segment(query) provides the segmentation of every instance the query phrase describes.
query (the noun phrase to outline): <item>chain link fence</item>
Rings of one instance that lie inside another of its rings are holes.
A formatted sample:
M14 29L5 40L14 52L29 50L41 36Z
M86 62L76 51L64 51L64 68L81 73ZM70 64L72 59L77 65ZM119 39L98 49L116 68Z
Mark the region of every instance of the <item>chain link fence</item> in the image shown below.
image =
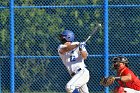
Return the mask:
M105 64L104 51L104 23L105 18L104 15L104 0L15 0L14 3L14 59L15 57L14 64L15 65L14 72L14 83L15 93L66 93L65 86L68 81L70 77L60 58L58 57L57 48L60 42L59 39L59 35L63 30L67 29L72 30L75 34L76 41L84 41L99 22L103 25L99 30L87 43L86 47L89 54L88 58L85 62L90 72L90 80L88 83L90 93L104 93L104 87L99 85L100 78L104 76L104 70ZM109 42L108 46L109 50L109 74L116 74L111 68L111 64L110 60L115 56L120 55L126 56L129 60L129 65L132 70L139 76L140 62L140 0L109 0L108 15L108 34ZM0 3L0 66L0 93L10 93L10 74L10 42L10 19L10 3L13 1L6 0L2 0ZM114 89L115 84L110 87L110 91L113 87Z

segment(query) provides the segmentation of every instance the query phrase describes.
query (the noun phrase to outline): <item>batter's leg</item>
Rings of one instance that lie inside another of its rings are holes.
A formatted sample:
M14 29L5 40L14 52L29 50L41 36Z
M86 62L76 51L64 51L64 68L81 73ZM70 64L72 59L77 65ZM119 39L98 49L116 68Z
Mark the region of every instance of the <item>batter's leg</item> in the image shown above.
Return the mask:
M87 85L88 84L84 84L83 86L79 88L79 92L82 93L89 93L89 91Z
M67 83L66 88L67 92L70 93L72 93L77 87L78 89L81 88L83 86L82 90L83 89L86 89L82 91L85 91L81 93L90 93L86 91L88 91L87 86L88 85L84 85L89 81L89 72L86 68L81 70L77 73L77 74L73 76L71 80Z

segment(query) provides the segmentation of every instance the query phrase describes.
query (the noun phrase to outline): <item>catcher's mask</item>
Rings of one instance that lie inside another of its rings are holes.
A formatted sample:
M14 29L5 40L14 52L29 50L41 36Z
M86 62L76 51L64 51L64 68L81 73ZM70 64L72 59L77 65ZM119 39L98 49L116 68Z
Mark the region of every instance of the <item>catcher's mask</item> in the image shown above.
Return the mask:
M64 30L60 35L60 40L62 44L63 44L67 42L73 42L74 40L74 33L72 31L68 30Z
M117 56L119 57L114 57L112 60L113 64L113 68L116 69L118 69L120 67L120 63L124 63L127 67L128 66L127 63L128 63L128 59L127 58L122 56Z

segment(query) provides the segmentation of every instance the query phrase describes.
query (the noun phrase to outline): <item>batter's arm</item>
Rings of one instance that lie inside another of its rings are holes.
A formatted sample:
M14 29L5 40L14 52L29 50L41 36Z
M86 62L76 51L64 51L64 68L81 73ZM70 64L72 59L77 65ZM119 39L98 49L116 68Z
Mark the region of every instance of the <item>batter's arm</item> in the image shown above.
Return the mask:
M72 44L71 46L71 42L65 42L67 43L63 44L67 46L62 48L59 50L59 53L64 54L69 51L73 50L74 48L78 47L78 44Z
M88 55L86 51L80 51L80 53L82 57L82 58L87 59L87 55Z

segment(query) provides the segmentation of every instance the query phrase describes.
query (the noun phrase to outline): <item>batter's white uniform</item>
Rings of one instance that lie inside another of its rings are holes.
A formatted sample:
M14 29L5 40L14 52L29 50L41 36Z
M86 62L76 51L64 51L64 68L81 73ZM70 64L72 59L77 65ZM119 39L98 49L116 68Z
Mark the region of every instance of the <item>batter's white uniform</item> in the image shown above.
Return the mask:
M87 83L89 80L89 72L86 68L86 66L84 62L84 60L80 54L79 47L77 47L74 49L68 52L67 52L64 54L63 55L59 53L60 48L61 50L61 45L59 45L58 50L59 55L61 58L63 62L63 63L66 67L69 73L72 77L70 81L67 83L66 88L66 89L68 93L72 93L76 88L78 89L80 93L89 93L87 85ZM84 51L88 52L87 51L85 47L81 50ZM80 43L78 42L73 42L78 44ZM73 77L72 74L75 73L75 74Z

